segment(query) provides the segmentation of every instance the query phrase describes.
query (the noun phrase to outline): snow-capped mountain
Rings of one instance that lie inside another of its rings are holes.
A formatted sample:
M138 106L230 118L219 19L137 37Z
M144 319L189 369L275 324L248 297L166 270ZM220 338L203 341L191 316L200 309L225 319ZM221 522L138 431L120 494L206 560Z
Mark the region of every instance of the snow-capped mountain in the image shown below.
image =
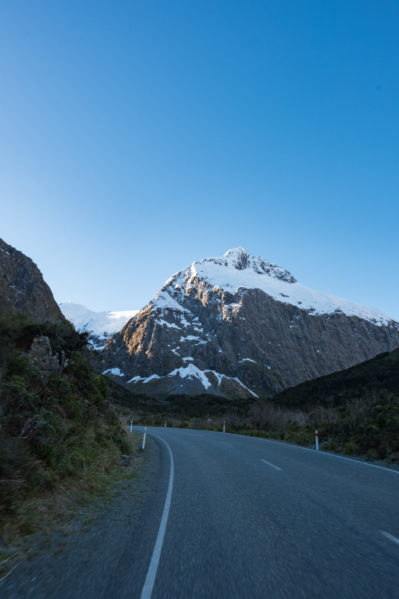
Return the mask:
M275 392L303 381L347 367L399 346L399 325L381 312L305 287L287 271L258 257L252 257L242 248L235 248L218 258L207 258L197 262L172 276L163 286L152 301L126 323L122 330L111 338L104 350L107 372L138 391L153 394L186 393L190 394L207 393L229 396L253 396Z
M70 302L60 303L60 308L65 317L73 324L76 330L89 333L89 341L94 349L102 349L110 337L124 326L128 320L137 314L139 310L95 312L82 305Z

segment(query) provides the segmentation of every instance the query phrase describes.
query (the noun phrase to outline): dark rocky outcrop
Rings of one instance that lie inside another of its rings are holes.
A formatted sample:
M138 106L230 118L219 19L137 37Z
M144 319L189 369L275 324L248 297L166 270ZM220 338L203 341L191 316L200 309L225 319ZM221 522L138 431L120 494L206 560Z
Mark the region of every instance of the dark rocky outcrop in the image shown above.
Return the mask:
M57 304L49 287L45 282L39 269L30 258L0 239L0 312L21 312L39 321L63 321L64 318Z
M28 354L33 364L40 372L43 376L47 377L53 373L60 371L60 364L56 356L53 354L50 339L44 335L39 335L34 337L31 348Z

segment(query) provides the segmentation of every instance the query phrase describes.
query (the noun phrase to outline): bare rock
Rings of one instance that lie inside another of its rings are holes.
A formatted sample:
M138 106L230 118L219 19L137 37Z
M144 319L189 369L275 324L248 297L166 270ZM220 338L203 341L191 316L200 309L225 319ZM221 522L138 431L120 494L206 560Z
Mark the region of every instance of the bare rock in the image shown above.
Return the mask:
M22 312L40 321L62 321L64 318L57 304L49 287L45 282L39 269L30 258L0 239L0 310L6 312Z
M29 354L29 355L34 366L36 366L45 377L55 372L60 371L60 364L56 356L53 356L50 340L47 336L38 336L34 338Z

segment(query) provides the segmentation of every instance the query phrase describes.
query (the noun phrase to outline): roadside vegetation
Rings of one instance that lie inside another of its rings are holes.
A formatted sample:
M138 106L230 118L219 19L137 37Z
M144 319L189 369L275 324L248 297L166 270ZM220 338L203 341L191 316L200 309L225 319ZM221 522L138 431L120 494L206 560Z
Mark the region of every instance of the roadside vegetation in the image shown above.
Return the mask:
M242 433L279 439L310 447L314 445L314 432L318 430L321 449L352 455L364 456L369 459L386 461L399 464L399 396L386 391L364 393L364 397L354 397L337 406L310 405L303 409L293 409L275 403L274 399L255 403L250 409L243 429L236 421L232 420L232 429Z
M353 454L364 455L371 459L380 459L399 464L399 349L381 354L372 359L350 368L302 384L286 390L272 398L273 406L292 415L291 423L288 427L294 435L296 426L319 430L321 447L349 455ZM257 422L264 422L265 418L260 415Z
M75 505L87 502L94 496L104 492L112 481L126 473L121 456L131 454L134 449L123 427L114 406L110 402L112 394L104 377L94 372L90 364L90 356L85 335L77 333L68 322L38 324L25 316L9 315L0 319L0 547L39 530L49 528L54 520L68 518ZM33 340L47 338L51 347L49 355L34 359L30 352ZM47 360L47 368L42 367Z

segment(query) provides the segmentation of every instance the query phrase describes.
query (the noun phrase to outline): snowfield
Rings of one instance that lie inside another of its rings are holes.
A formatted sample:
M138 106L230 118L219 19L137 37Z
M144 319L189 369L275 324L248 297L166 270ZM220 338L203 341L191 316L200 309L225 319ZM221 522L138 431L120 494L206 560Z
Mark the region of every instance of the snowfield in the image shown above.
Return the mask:
M126 323L129 320L138 313L138 310L96 312L89 309L82 305L69 302L59 304L60 308L65 317L72 322L78 332L88 332L98 337L109 336L119 331Z

